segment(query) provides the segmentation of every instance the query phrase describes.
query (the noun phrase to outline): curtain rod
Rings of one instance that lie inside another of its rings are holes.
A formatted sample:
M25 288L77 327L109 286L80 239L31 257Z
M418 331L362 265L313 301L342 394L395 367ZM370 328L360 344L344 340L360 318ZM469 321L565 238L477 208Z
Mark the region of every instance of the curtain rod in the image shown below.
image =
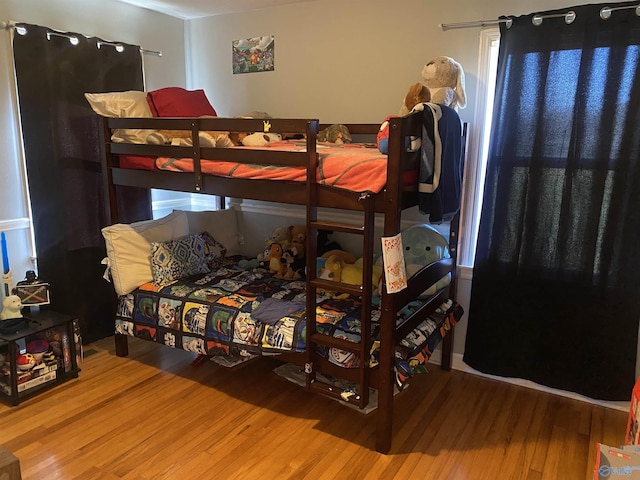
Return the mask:
M440 28L444 31L452 29L470 28L477 27L481 27L497 25L501 23L506 23L509 29L512 23L512 18L507 19L485 20L474 21L472 22L464 22L448 24L439 24Z
M62 32L51 30L47 32L47 39L50 40L51 36L55 36L68 38L73 45L78 45L78 38L74 35ZM26 29L23 27L17 27L15 21L0 21L0 29L15 29L22 35L26 34ZM107 45L115 48L119 52L124 51L124 46L120 43L97 40L97 48L101 48L102 45ZM162 51L150 50L139 47L140 53L162 57Z
M481 27L497 25L501 23L506 23L506 27L510 28L513 22L512 18L504 18L506 19L484 20L447 24L438 24L443 31L453 29ZM538 26L542 23L543 20L549 18L564 17L565 23L570 24L575 21L576 15L574 11L569 11L563 14L541 15L534 15L532 18L533 25ZM631 5L616 7L603 7L600 11L599 15L604 20L610 18L613 11L629 9L635 9L635 14L640 17L640 4L636 5Z

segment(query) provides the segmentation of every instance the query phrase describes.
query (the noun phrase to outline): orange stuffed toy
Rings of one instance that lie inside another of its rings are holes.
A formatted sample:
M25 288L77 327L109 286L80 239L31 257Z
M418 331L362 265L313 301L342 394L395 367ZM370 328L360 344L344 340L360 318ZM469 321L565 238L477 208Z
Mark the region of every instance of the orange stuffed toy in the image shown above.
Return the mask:
M265 251L265 255L264 260L268 264L270 273L283 275L286 271L286 266L281 261L283 253L283 246L279 243L275 242L269 245Z

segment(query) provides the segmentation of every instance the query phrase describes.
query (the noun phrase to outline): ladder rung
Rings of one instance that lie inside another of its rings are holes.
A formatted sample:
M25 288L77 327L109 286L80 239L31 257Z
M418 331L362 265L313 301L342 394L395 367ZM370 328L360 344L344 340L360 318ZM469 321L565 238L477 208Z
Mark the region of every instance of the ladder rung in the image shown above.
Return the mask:
M337 400L344 401L359 407L360 408L364 408L360 404L360 395L354 392L350 394L344 390L321 381L315 380L310 387L311 390Z
M353 225L341 223L323 222L317 221L309 222L311 228L313 229L334 231L347 233L354 234L358 234L363 235L365 231L364 226L360 225Z
M358 285L349 284L323 279L317 278L308 280L311 284L317 288L326 290L339 292L346 293L356 296L361 296L363 292L362 286Z
M333 348L338 348L338 349L358 354L359 356L361 353L361 344L340 338L330 336L325 334L319 333L315 333L310 336L310 340L312 344L327 346Z

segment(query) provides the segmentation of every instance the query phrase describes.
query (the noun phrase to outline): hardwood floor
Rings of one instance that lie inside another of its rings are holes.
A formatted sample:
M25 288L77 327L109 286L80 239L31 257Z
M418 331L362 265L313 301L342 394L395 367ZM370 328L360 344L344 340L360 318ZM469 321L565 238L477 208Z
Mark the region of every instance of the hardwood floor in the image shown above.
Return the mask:
M443 372L434 366L431 374L418 376L409 388L396 399L393 450L387 456L375 452L375 413L366 415L300 388L271 372L279 363L273 359L261 359L229 370L208 361L194 368L191 364L194 355L131 338L129 358L115 357L112 337L84 347L87 353L80 377L15 407L0 405L0 444L20 458L23 479L338 479L581 479L592 479L596 442L619 446L624 440L627 413L455 371Z

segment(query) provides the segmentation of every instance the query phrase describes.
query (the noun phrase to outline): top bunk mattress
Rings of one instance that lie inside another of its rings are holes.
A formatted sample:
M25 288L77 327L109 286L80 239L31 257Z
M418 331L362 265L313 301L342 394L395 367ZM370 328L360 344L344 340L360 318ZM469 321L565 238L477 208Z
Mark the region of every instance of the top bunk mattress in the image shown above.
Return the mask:
M369 193L378 193L382 191L387 181L387 155L380 152L374 144L360 143L340 144L324 142L318 142L316 148L318 159L317 179L320 185L329 186L353 192ZM306 167L265 165L230 161L201 159L201 170L203 174L229 178L302 182L306 181ZM194 162L192 158L146 157L121 156L121 167L148 170L194 173ZM270 143L262 147L237 146L228 148L243 150L265 150L287 152L306 152L306 144L304 140L288 140ZM418 174L417 169L404 172L402 180L404 185L416 184Z

